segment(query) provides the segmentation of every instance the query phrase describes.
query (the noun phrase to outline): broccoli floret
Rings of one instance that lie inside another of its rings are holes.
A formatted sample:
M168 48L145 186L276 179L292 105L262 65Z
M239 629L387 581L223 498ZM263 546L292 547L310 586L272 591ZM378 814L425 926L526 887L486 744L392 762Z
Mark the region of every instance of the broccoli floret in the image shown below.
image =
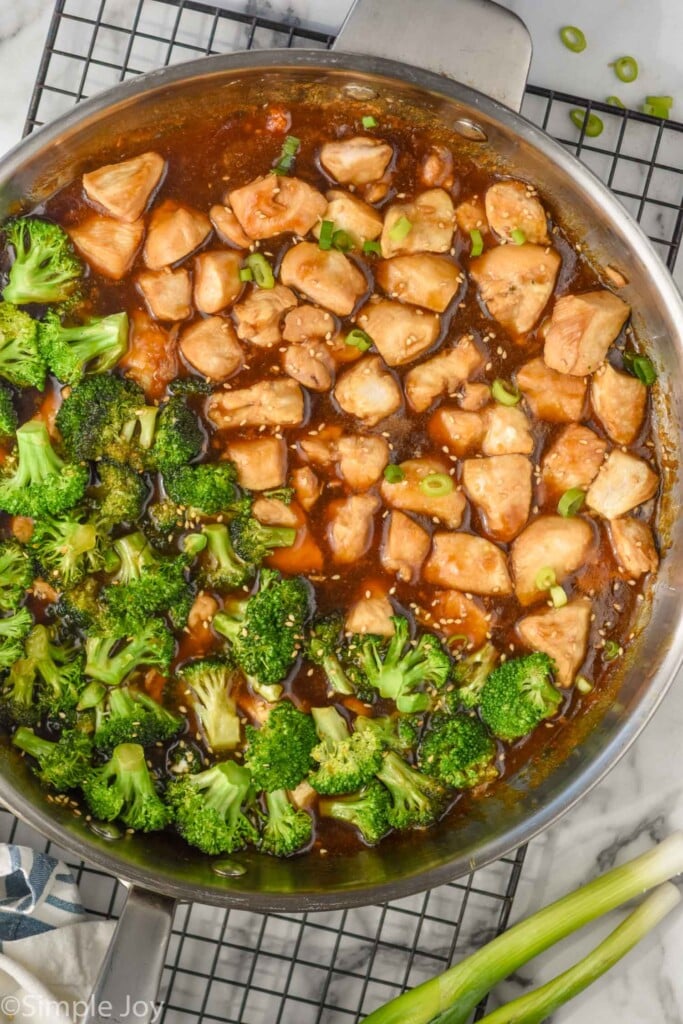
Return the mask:
M165 771L172 777L196 773L202 770L205 766L203 754L199 746L186 738L182 738L167 748L165 762Z
M57 643L55 633L43 625L35 625L25 643L25 658L33 663L35 672L39 678L39 705L51 720L58 720L68 724L73 721L80 694L84 686L83 667L83 659L80 650L71 642Z
M38 763L36 774L45 784L60 792L64 792L79 786L90 771L92 751L92 743L88 736L77 730L65 730L56 742L41 738L34 733L32 729L20 726L11 738L14 745L35 759Z
M191 466L180 466L164 474L164 484L168 497L177 504L188 510L189 515L202 514L211 516L221 514L230 515L241 510L244 505L244 499L236 483L236 471L232 463L225 461Z
M113 618L119 623L123 633L134 633L142 627L151 614L169 612L175 627L181 628L186 622L192 602L192 592L186 578L186 566L183 558L158 555L143 533L139 531L114 541L114 549L120 560L119 570L112 584L104 588L103 598Z
M85 674L91 678L99 680L111 686L117 686L127 677L142 666L156 666L163 674L168 672L175 648L174 638L161 620L152 618L147 621L135 635L119 648L119 639L114 636L88 636L85 646L86 654Z
M73 463L65 463L56 453L52 447L46 425L40 420L31 420L18 429L16 436L18 458L10 459L0 484L0 509L15 515L22 515L38 518L46 514L58 515L76 505L83 497L89 474L87 467Z
M27 608L20 608L8 617L0 618L0 671L4 671L10 668L17 660L22 658L24 654L23 642L27 636L33 624L33 619Z
M498 660L498 653L493 644L489 642L479 649L456 663L454 667L452 677L456 686L456 690L451 690L444 695L446 705L450 711L455 711L459 703L467 709L475 708L479 703L481 691L489 675L494 670Z
M390 748L402 755L408 754L416 749L423 720L421 716L396 713L389 716L372 717L358 716L355 722L356 731L376 732L385 748Z
M264 525L252 516L239 516L230 522L230 533L234 550L240 559L246 562L258 565L277 548L291 547L296 540L297 530L291 527Z
M318 765L318 769L310 775L310 783L317 792L328 795L348 793L358 790L371 780L382 764L385 745L379 732L370 730L350 732L345 720L334 707L312 708L312 714L320 742L311 752L311 756Z
M450 660L435 635L425 633L415 646L409 644L409 623L404 617L393 616L395 632L388 645L382 638L368 636L361 639L360 646L362 667L369 683L384 698L394 699L400 712L412 712L424 710L430 705L429 696L423 692L416 692L418 686L430 685L439 689L446 683L450 670Z
M76 256L67 233L56 224L36 218L19 217L4 225L5 238L14 248L15 257L9 272L8 283L2 293L5 301L20 305L31 303L59 303L68 298L76 288L83 271L83 266Z
M192 689L192 708L199 721L203 733L211 749L218 753L235 749L240 743L240 723L235 701L231 694L234 683L234 673L229 665L217 658L204 658L186 664L179 673L183 681Z
M15 540L0 542L0 611L11 611L16 609L24 598L27 590L32 584L34 576L32 561L25 549L20 546Z
M281 789L266 794L267 817L262 830L259 847L262 852L279 857L287 857L299 851L310 843L313 833L312 819L306 811L294 807L290 801L285 790Z
M95 745L101 750L111 750L121 742L136 742L145 747L169 740L179 732L183 724L183 720L172 714L146 693L125 687L115 687L108 691L103 701L97 708L95 740ZM83 698L78 706L83 707Z
M442 786L435 780L414 769L394 751L387 751L377 777L389 790L391 804L388 811L388 819L391 826L398 829L419 828L427 827L436 821L444 810L446 802L446 793Z
M0 442L14 437L18 424L18 417L13 400L13 393L9 386L0 380Z
M278 501L286 505L290 505L295 496L295 489L292 487L281 487L262 492L262 496L266 499L271 500Z
M119 818L129 827L144 832L161 830L170 822L171 814L169 809L162 801L157 793L145 759L144 749L140 744L122 743L115 748L110 759L100 767L92 769L81 784L86 801L93 815L100 820L109 821Z
M498 738L509 741L517 739L528 734L543 720L554 715L563 699L551 682L555 667L553 661L544 653L536 652L529 655L505 661L490 673L480 693L480 713L484 722Z
M56 311L50 310L38 327L38 344L39 350L48 367L60 381L74 385L87 373L105 373L115 366L128 349L128 315L124 312L101 317L95 317L82 324L64 325Z
M26 313L4 301L0 306L0 375L19 388L33 387L42 391L45 386L46 366L38 347L38 331L37 322Z
M56 424L60 432L66 452L74 459L92 461L107 457L115 461L133 464L135 469L142 470L144 466L135 435L139 423L138 412L146 409L143 391L134 383L109 374L103 374L85 378L73 388L58 410ZM153 438L153 424L149 444Z
M186 518L185 512L170 499L166 498L148 505L146 512L147 527L150 534L158 544L168 543L174 533L184 527Z
M352 683L342 665L337 653L342 643L344 625L342 616L336 612L324 618L320 618L311 625L308 635L305 648L306 656L315 664L321 666L326 676L332 693L351 694L355 692Z
M298 710L291 702L286 700L271 709L263 725L258 729L251 726L246 727L247 748L245 754L245 763L252 773L255 786L268 792L280 789L294 789L312 768L311 753L318 742L316 730L312 717Z
M256 571L255 566L248 561L243 561L235 552L227 526L222 523L203 525L201 534L206 540L206 545L201 559L199 577L202 584L209 588L218 590L233 589L241 586L252 578Z
M348 823L356 828L368 845L376 845L390 829L389 814L391 807L391 800L387 789L374 779L360 792L348 796L323 799L318 802L319 815Z
M87 576L79 583L62 593L57 604L57 613L60 620L66 623L68 627L85 631L93 635L105 635L111 632L114 633L116 624L110 620L109 613L101 598L101 589L98 580L92 576Z
M145 479L127 465L108 459L103 459L96 464L100 483L95 490L99 503L98 518L109 525L114 526L126 522L135 522L142 514L149 492Z
M171 398L161 410L157 419L154 439L147 456L147 468L156 469L164 473L179 467L185 466L201 455L204 446L205 438L197 416L186 406L180 398Z
M41 711L37 698L37 687L38 683L34 661L22 655L24 651L18 647L20 657L12 664L0 698L0 716L4 723L12 722L21 725L33 725L38 721Z
M167 389L170 394L174 396L210 395L214 389L214 382L197 377L189 376L177 378L169 383Z
M498 774L494 761L496 754L495 744L480 721L475 717L459 714L452 716L440 715L434 716L420 746L419 763L421 770L436 778L445 785L461 789L466 789L495 779Z
M85 515L80 511L76 511L59 519L45 514L35 521L32 535L28 543L29 548L43 572L52 580L56 580L59 586L68 587L79 582L86 574L98 571L103 566L103 547L105 540L98 525L85 519Z
M250 843L256 843L258 838L257 831L245 813L245 807L253 798L252 781L248 770L232 761L225 761L197 773L185 774L169 783L167 798L177 828L182 837L191 845L210 855L235 852Z
M273 570L263 569L261 573L259 590L249 599L227 603L225 609L213 618L214 628L231 642L231 652L246 674L265 684L278 683L290 672L298 655L304 633L304 625L309 612L309 591L301 578L284 578Z

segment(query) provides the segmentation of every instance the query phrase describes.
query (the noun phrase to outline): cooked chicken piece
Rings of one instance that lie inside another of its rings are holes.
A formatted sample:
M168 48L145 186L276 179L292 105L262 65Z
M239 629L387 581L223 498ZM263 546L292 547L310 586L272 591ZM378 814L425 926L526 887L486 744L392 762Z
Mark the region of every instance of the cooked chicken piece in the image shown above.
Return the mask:
M334 381L335 364L325 343L318 341L309 341L302 344L289 346L283 356L283 368L287 374L300 383L311 390L321 392L330 390Z
M346 343L346 333L338 331L330 339L326 339L326 343L333 358L336 364L340 366L356 362L365 357L363 352L355 345Z
M288 505L283 502L261 497L254 504L255 513L261 522L271 525L289 526L297 529L294 543L289 547L276 548L266 561L268 566L288 575L296 575L304 573L320 573L323 569L326 558L312 534L306 514L295 500Z
M656 494L659 484L659 477L646 462L630 454L614 449L608 456L588 491L586 498L587 504L600 515L610 520L618 518L651 498Z
M377 435L349 435L339 439L337 446L338 466L340 475L353 491L366 491L380 479L390 457L389 445L384 437Z
M373 426L397 411L402 405L401 388L390 371L386 369L380 356L371 356L364 359L343 373L337 381L334 393L335 399L343 411L364 421L366 425Z
M393 511L387 519L380 554L381 563L386 572L395 573L400 580L414 584L419 578L421 569L431 547L431 539L429 533L410 517L399 511Z
M70 228L69 234L74 244L91 268L96 272L113 280L121 280L130 270L144 235L144 222L140 220L129 224L110 218L95 215Z
M439 354L415 367L406 374L405 381L406 396L412 408L418 412L424 412L439 395L454 393L458 387L480 368L484 362L484 358L470 335L463 335L452 348L442 350Z
M240 249L247 249L251 244L251 240L242 229L233 211L229 206L216 204L210 208L209 215L214 228L221 241Z
M540 356L521 366L516 375L517 384L532 412L537 418L553 422L573 422L581 419L584 406L587 386L583 379L563 374L549 368Z
M482 409L490 402L491 396L491 390L489 385L485 383L468 382L463 385L458 398L458 404L463 410L472 411L477 411Z
M468 199L461 202L455 209L455 217L458 228L467 234L474 230L478 230L483 234L487 229L485 206L483 199L479 196L475 195Z
M571 424L564 428L544 455L542 462L542 479L550 494L558 496L572 488L587 490L602 465L607 448L607 443L587 427L577 424Z
M318 795L308 781L304 780L295 787L295 789L288 791L288 796L294 806L298 810L307 810L317 805Z
M295 508L283 501L276 498L258 497L252 505L252 512L254 516L260 523L270 526L297 527L301 524Z
M467 494L483 516L486 532L494 539L505 542L511 541L525 525L529 516L532 498L532 466L527 458L519 454L503 454L481 459L468 459L463 464L463 484Z
M219 609L219 605L215 598L210 594L200 590L193 603L188 616L188 625L191 632L195 633L199 633L203 628L207 628L216 613Z
M381 495L386 504L393 508L429 516L433 520L438 520L453 529L459 528L467 504L464 495L454 488L450 493L440 496L429 495L421 489L420 484L425 477L435 474L448 474L450 465L446 460L432 456L408 460L399 464L404 474L403 480L393 483L384 479L381 484Z
M523 334L533 329L552 295L562 259L554 249L529 244L495 246L470 263L470 274L479 287L481 297L491 316L506 328L516 334Z
M423 252L448 252L451 247L454 229L454 210L452 200L446 191L436 188L421 193L412 201L395 203L388 207L385 216L381 239L382 256L386 259L396 255ZM409 229L404 233L401 229L407 220Z
M264 436L259 438L235 440L226 445L227 458L235 464L240 485L249 490L270 490L284 486L287 475L287 444L282 438Z
M515 592L521 604L528 605L547 596L547 591L537 588L536 580L540 570L553 570L558 585L586 563L594 543L594 533L589 521L578 516L567 518L557 515L544 515L533 521L517 538L512 545L511 560L515 583Z
M185 267L173 271L165 267L162 271L143 271L137 275L136 283L152 316L162 321L177 321L187 319L192 313L192 284L189 272Z
M367 303L358 314L357 321L359 327L369 335L388 366L399 366L413 361L417 358L436 341L440 331L440 324L438 316L415 309L402 303L383 299Z
M244 300L236 305L233 310L237 326L237 334L240 339L249 341L253 345L260 348L268 348L280 344L282 340L281 323L284 312L296 306L297 302L296 295L289 289L277 284L271 289L253 288Z
M304 342L312 340L324 340L331 336L335 329L335 319L329 312L318 307L308 304L303 304L289 311L284 318L282 333L282 337L284 341L295 343Z
M610 538L615 557L619 565L623 568L630 579L636 579L647 572L654 572L658 569L659 560L651 528L647 523L631 517L612 519L609 525Z
M485 431L484 417L480 413L463 410L455 406L445 405L437 409L431 416L428 423L428 431L431 438L442 448L461 458L466 455L480 450Z
M535 192L530 186L522 182L513 180L504 180L496 183L488 188L485 197L485 205L486 215L489 226L498 237L508 242L513 241L512 231L521 229L528 243L537 244L548 244L547 219L544 209Z
M318 245L308 242L301 242L288 250L281 264L280 277L283 284L295 288L307 297L341 316L349 316L359 298L369 289L366 278L354 263L342 253L335 250L321 250Z
M154 400L162 397L168 384L178 375L177 343L174 336L165 330L142 310L133 310L130 317L129 349L118 364L126 376L134 380L143 390L148 398Z
M630 306L607 289L574 295L566 295L556 300L545 335L544 360L548 366L560 372L580 376L593 373L604 360L610 345L617 337L630 313Z
M235 302L243 288L243 283L240 279L241 256L237 253L225 250L204 251L194 259L194 303L199 311L208 314L220 312Z
M467 533L449 532L438 532L434 534L432 550L423 570L424 580L442 587L456 589L468 593L487 595L507 595L513 592L504 552L491 541Z
M391 297L438 312L443 312L454 297L463 278L459 266L445 257L427 253L411 255L399 256L379 262L376 269L376 279L381 288Z
M295 469L292 473L292 486L294 487L297 499L305 511L309 511L315 504L319 498L322 492L322 484L312 469L308 466L302 466Z
M553 659L557 667L556 682L561 688L568 688L573 684L575 676L586 655L590 627L591 603L588 598L582 597L568 603L564 607L547 609L520 620L517 626L517 633L524 644L533 650L543 652Z
M487 614L480 602L458 590L436 590L427 607L416 611L416 617L427 627L446 637L463 638L462 645L475 649L483 645L490 634L491 616Z
M327 538L332 550L334 561L341 564L350 564L358 561L367 553L372 542L374 527L374 516L381 504L377 496L369 494L351 495L344 500L332 502L329 510L330 516L327 529Z
M594 373L591 385L591 400L594 411L611 439L619 445L630 445L638 436L644 420L647 402L647 387L638 379L628 374L619 373L607 362Z
M255 240L266 239L288 232L302 236L306 235L323 215L327 205L325 197L313 187L298 178L281 175L269 174L258 178L246 185L229 193L228 199L231 207L246 235Z
M272 380L262 381L243 389L214 393L208 400L208 416L219 429L225 429L249 425L258 426L296 426L301 424L305 417L305 403L304 394L299 384L288 378L279 378Z
M88 199L102 207L113 217L128 223L132 223L138 220L144 212L150 198L160 182L165 169L165 160L159 154L150 151L124 161L103 166L93 171L83 174L83 187Z
M368 597L363 596L350 607L345 620L345 628L348 633L355 634L371 634L389 637L394 635L395 627L392 618L395 613L387 593L377 592Z
M361 248L364 242L378 238L381 233L383 223L381 215L370 205L351 193L341 190L330 190L327 194L328 206L321 219L333 223L335 230L341 230L347 232L354 242L355 248ZM319 239L322 221L313 227L313 234Z
M189 364L209 379L220 383L226 381L242 367L244 360L244 353L236 337L234 329L231 322L217 315L195 322L183 331L180 340L180 351Z
M316 429L299 441L297 446L306 458L317 466L326 467L332 466L336 462L338 451L337 446L342 433L341 427L337 425L329 425L320 430Z
M342 184L349 184L358 187L377 181L382 178L393 156L393 150L390 145L376 138L359 136L326 143L321 147L320 162L329 175Z
M421 183L429 188L436 187L451 188L454 183L454 163L452 154L445 146L433 144L425 154L421 162L419 173Z
M175 263L183 259L201 246L212 230L211 222L203 212L171 199L166 199L151 212L143 254L146 265L151 269L158 269Z
M522 454L527 455L532 453L534 449L534 440L529 422L523 410L516 406L506 406L499 404L495 404L483 413L486 429L482 444L482 450L485 455Z

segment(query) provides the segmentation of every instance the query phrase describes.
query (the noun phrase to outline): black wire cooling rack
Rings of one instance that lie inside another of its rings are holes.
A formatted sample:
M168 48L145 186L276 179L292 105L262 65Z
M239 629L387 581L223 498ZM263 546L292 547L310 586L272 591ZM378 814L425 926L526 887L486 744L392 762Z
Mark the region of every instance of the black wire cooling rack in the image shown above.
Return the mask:
M382 906L323 913L257 915L239 910L225 911L198 904L178 908L161 991L161 1024L202 1024L203 1020L237 1024L353 1024L383 1002L446 968L454 959L506 928L526 854L522 850L455 883ZM26 122L27 134L82 99L139 73L204 54L273 46L329 48L335 37L293 21L287 23L253 13L253 0L248 0L249 14L191 0L57 0ZM669 267L673 269L683 233L683 125L532 86L528 87L522 112L566 145L602 178L644 227ZM85 906L96 916L116 917L124 900L124 888L108 874L74 861L6 811L0 811L0 840L21 843L62 856L77 873ZM572 109L599 113L605 129L597 139L575 129L569 116Z

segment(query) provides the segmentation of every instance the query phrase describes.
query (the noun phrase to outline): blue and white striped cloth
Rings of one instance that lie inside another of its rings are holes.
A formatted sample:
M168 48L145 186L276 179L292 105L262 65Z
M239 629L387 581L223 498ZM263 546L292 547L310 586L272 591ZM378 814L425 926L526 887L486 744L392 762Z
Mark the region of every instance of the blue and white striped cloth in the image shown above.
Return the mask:
M35 935L85 919L85 912L81 904L77 885L70 870L53 857L38 853L30 848L14 845L0 845L0 950L4 951L5 943Z

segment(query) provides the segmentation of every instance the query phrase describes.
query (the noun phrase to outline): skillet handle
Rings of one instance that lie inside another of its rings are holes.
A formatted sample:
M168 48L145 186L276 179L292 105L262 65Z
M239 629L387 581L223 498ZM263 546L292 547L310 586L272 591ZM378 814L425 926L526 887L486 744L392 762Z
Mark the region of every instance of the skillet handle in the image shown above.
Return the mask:
M175 903L173 899L133 887L129 892L110 946L93 989L82 1024L149 1024L158 1018L157 998L168 944L171 933Z
M445 75L482 92L515 110L520 110L532 55L531 38L525 25L514 13L489 0L356 0L337 36L334 49L397 60Z

